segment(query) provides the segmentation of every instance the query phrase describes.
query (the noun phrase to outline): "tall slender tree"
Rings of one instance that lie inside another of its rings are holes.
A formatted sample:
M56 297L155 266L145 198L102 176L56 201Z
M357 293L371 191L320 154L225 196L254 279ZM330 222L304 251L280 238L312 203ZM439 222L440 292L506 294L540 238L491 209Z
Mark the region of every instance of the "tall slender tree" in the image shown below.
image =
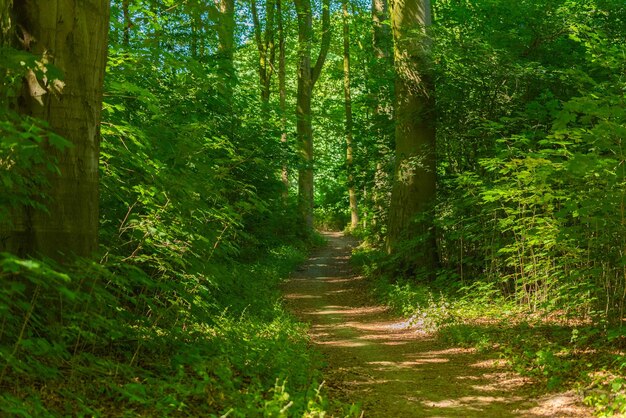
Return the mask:
M101 112L109 17L109 0L52 0L45 2L20 0L14 2L11 10L13 18L12 26L18 33L13 36L19 47L45 57L53 66L63 71L65 87L62 95L42 94L33 98L27 88L18 100L18 111L23 114L45 120L56 134L63 136L74 145L63 153L44 143L45 151L57 158L59 174L49 176L48 200L44 202L48 212L25 208L15 210L13 223L0 229L0 251L8 251L22 255L39 253L61 259L72 254L87 256L97 249L97 235L99 219L98 196L99 125ZM43 86L44 80L37 80Z
M345 112L346 116L345 123L346 149L346 164L347 170L349 202L351 214L351 228L354 229L358 227L359 218L358 214L357 201L354 180L354 166L353 153L354 149L353 140L353 126L352 105L350 83L350 32L348 6L348 0L342 0L343 22L343 59L344 81L344 92Z
M297 102L296 111L298 146L301 159L301 166L299 170L298 185L298 204L302 221L307 229L312 229L313 225L314 182L313 169L313 138L311 104L313 88L321 73L330 45L331 36L330 17L330 0L323 0L322 9L322 35L319 54L314 66L311 65L311 53L313 41L313 32L311 0L295 0L296 9L298 17L298 32L299 52Z
M274 73L275 53L275 38L274 33L276 5L274 0L266 0L265 5L265 20L263 26L258 15L256 0L251 0L251 9L253 20L255 38L259 55L259 63L258 70L261 95L261 99L266 109L269 103L270 95L271 80Z
M279 42L278 46L279 50L278 75L279 91L279 102L281 125L281 143L286 146L287 142L287 123L286 100L286 61L285 38L282 5L282 0L276 0L277 26ZM282 169L282 181L284 185L284 190L283 197L287 198L289 189L289 178L288 167L286 163L284 163Z
M432 223L422 216L417 222L415 218L425 214L433 205L436 191L434 89L429 58L430 41L426 30L432 20L429 0L407 0L394 2L391 12L392 29L394 42L395 88L395 144L396 158L389 216L387 243L388 251L393 252L399 240L403 237L421 237L418 253L413 259L420 266L430 270L436 263L435 239Z

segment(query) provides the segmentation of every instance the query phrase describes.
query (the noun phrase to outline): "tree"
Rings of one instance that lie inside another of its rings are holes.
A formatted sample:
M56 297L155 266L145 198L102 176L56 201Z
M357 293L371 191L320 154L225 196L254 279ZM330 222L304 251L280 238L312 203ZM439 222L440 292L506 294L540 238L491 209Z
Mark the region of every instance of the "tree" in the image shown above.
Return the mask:
M123 35L123 45L128 48L130 41L130 31L133 25L130 14L130 0L122 0L122 8L124 20Z
M347 0L342 0L343 18L343 56L345 112L346 116L345 120L346 150L346 162L348 178L348 189L351 218L351 229L357 228L359 220L354 180L353 140L353 128L352 107L350 85L350 47L348 3Z
M311 4L310 0L296 0L295 3L298 16L298 30L299 52L297 100L296 113L298 146L300 155L302 160L298 180L298 204L301 218L307 229L313 228L313 208L314 196L313 191L314 187L313 180L313 138L311 104L313 88L321 73L330 44L330 0L323 0L322 21L322 36L319 54L313 68L311 64L311 52L313 40L313 29Z
M371 0L371 39L373 51L373 57L369 71L367 88L371 97L370 102L371 116L368 118L370 122L371 154L370 160L377 162L370 175L371 186L368 192L368 200L361 205L364 216L369 222L369 227L381 234L386 226L387 220L386 214L389 206L390 173L393 139L392 131L393 103L393 70L392 37L389 25L385 23L389 18L388 2L384 0Z
M420 238L417 258L413 258L417 265L428 269L436 264L435 240L432 222L425 219L425 215L434 203L436 191L434 89L428 56L430 44L426 31L427 26L431 24L430 0L408 0L394 2L391 12L392 31L394 40L395 90L395 143L396 158L389 216L387 240L387 248L389 252L394 252L401 237Z
M286 146L287 140L287 125L286 102L286 66L285 35L283 22L282 5L282 0L276 0L277 25L279 41L279 58L278 71L279 93L279 103L281 122L281 143ZM284 163L282 168L281 179L284 185L283 199L288 196L289 186L289 178L288 167L286 163Z
M233 60L235 44L234 29L235 31L235 4L234 0L219 0L216 2L218 10L217 24L218 44L217 56L219 73L222 78L221 92L228 106L232 106L232 100L233 88L235 80L235 70Z
M49 175L48 199L44 203L48 211L35 210L30 207L17 208L14 212L11 225L0 227L0 250L22 255L38 253L57 258L64 258L72 254L87 256L97 249L97 235L99 219L98 196L99 123L102 105L103 81L106 57L109 16L109 0L52 0L44 4L33 1L15 1L12 8L13 21L12 30L19 32L13 37L19 40L19 47L39 56L64 73L65 89L59 97L45 93L42 79L37 80L40 89L35 96L27 88L18 99L18 111L22 114L41 119L48 123L52 131L70 141L73 147L61 152L49 143L44 143L45 151L57 159L58 175Z
M389 26L383 23L388 19L388 5L387 0L372 0L371 10L372 8L372 22L373 26L372 37L372 41L375 53L377 59L389 58L391 56L390 52L391 48L391 34L389 30Z
M276 9L275 0L266 0L265 7L265 21L262 29L258 14L256 0L251 0L251 9L253 20L255 38L259 55L259 65L258 69L261 94L261 99L266 109L268 105L270 96L271 79L274 72L275 52L274 29L274 18Z
M10 14L12 6L12 0L2 0L0 3L0 45L4 45L10 37L11 27L11 19Z

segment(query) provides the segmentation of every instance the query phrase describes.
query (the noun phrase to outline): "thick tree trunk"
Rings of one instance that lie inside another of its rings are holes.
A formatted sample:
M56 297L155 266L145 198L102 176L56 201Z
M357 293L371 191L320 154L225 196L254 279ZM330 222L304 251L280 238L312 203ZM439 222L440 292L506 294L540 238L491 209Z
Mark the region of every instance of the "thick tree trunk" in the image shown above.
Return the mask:
M350 40L349 33L349 22L348 5L347 0L342 0L343 16L343 58L344 80L344 93L346 118L345 122L346 138L346 160L348 183L348 190L351 215L351 229L357 229L359 220L356 195L354 181L353 142L353 125L350 80L350 59L349 44Z
M12 227L0 231L0 251L7 251L22 255L41 254L59 259L72 255L86 256L92 254L97 248L98 214L98 188L99 130L104 72L106 59L109 10L109 0L52 0L45 2L30 0L14 1L13 10L15 18L14 25L37 40L27 45L34 54L42 54L46 51L50 58L50 63L64 72L65 89L58 98L50 94L42 95L43 107L26 92L19 99L19 111L23 114L46 120L53 131L71 141L74 145L71 149L61 152L45 144L46 150L57 158L60 175L49 175L49 199L43 203L48 207L48 213L31 209L17 211Z
M371 217L371 230L380 231L383 225L387 223L386 215L389 204L389 197L388 188L390 175L388 165L383 163L389 156L389 145L392 141L389 125L392 114L392 99L387 87L391 83L393 60L392 47L393 43L390 27L384 22L390 19L387 0L372 0L371 4L372 14L372 42L374 53L374 60L370 70L370 93L373 98L371 106L372 126L372 132L379 145L376 149L377 163L376 170L372 179L372 187L369 195L370 203L372 210Z
M426 27L431 23L430 4L429 0L408 0L404 2L394 2L391 17L394 42L394 58L396 74L395 92L396 98L395 105L396 127L395 131L396 147L396 160L390 209L387 242L388 251L393 253L400 238L409 238L422 237L417 254L412 255L412 261L415 265L431 270L436 264L436 251L432 219L421 219L415 223L416 216L425 214L435 202L436 182L434 92L428 57L430 42L426 34Z
M311 107L311 103L313 87L321 72L330 44L330 0L323 0L322 25L322 37L319 54L314 67L311 66L311 52L313 40L312 14L310 0L295 0L298 17L298 29L299 53L297 104L296 111L298 144L301 160L301 166L299 170L298 189L298 204L301 217L305 227L310 230L313 226L314 185L313 166L313 137Z

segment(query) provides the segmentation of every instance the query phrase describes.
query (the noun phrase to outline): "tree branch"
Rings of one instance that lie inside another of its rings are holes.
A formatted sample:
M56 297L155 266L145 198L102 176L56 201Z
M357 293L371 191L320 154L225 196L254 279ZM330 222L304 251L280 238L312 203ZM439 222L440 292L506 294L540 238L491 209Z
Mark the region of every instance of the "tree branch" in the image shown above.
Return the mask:
M261 54L264 54L265 50L264 45L262 41L261 30L257 9L256 2L255 0L251 0L251 10L252 14L253 22L255 37L258 49Z
M311 73L311 83L314 85L319 77L323 66L330 46L331 36L330 13L330 0L323 0L322 21L322 36L319 54L314 67Z

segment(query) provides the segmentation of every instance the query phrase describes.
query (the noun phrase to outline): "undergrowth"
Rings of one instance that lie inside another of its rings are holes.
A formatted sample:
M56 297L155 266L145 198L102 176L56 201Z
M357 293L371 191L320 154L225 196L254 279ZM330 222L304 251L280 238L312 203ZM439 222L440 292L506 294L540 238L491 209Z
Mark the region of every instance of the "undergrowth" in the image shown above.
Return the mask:
M283 197L284 187L277 176L288 157L271 129L261 129L260 102L243 92L228 98L234 109L224 107L224 98L215 86L214 68L165 51L155 55L116 44L109 49L100 151L100 250L94 259L64 259L62 265L51 260L0 253L0 415L31 417L66 416L219 416L242 417L324 416L329 409L342 411L343 405L329 405L320 375L321 360L311 347L304 327L281 306L278 284L303 260L308 247L315 244L297 221L294 199ZM6 185L0 197L0 224L11 224L11 215L22 207L45 211L47 176L33 176L33 166L44 165L54 174L59 169L35 144L45 140L60 147L65 144L43 123L1 109L0 113L9 115L1 125L0 158L9 161L0 173L0 184ZM14 80L21 87L21 75Z
M491 284L478 281L462 287L449 287L444 277L429 283L408 279L393 279L385 270L385 256L371 249L361 248L354 253L352 261L369 277L372 290L379 300L407 318L414 327L436 335L440 339L452 345L475 348L485 352L495 352L508 361L514 370L533 379L547 390L574 389L583 397L585 404L594 408L598 416L606 417L626 415L626 329L612 325L595 317L575 318L563 311L529 311L528 307L513 299L508 299Z
M50 261L22 259L2 253L0 268L2 291L0 295L0 355L3 361L0 373L0 410L13 416L240 416L323 416L329 406L320 379L320 359L309 346L305 326L286 313L279 301L278 284L303 258L303 248L283 246L269 251L262 260L244 265L232 263L230 272L221 271L221 289L211 285L211 278L195 274L196 288L176 288L176 282L156 283L141 270L113 258L102 264L80 260L70 266L62 267ZM223 280L226 273L232 277L230 282Z

